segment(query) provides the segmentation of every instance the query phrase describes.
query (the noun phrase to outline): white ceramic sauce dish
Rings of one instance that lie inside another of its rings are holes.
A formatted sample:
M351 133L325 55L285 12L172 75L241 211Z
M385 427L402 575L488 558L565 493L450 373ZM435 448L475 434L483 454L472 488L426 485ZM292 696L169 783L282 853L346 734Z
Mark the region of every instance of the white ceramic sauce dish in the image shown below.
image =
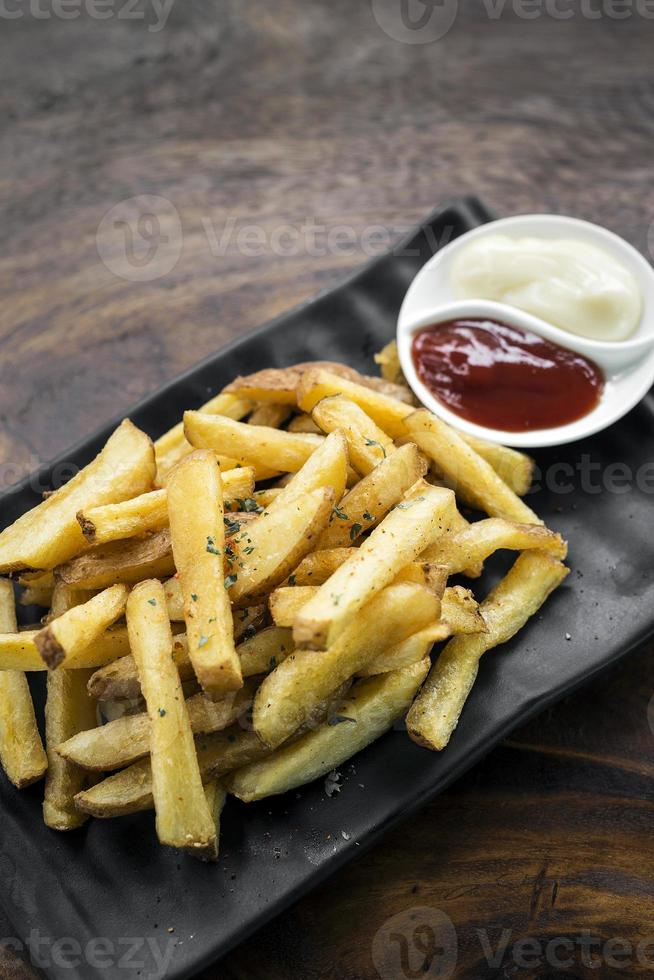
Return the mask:
M400 362L407 381L422 404L455 428L481 438L519 448L533 448L558 445L582 439L611 425L637 404L654 384L654 270L635 248L618 236L597 225L565 216L534 213L491 222L465 234L438 252L419 272L406 294L398 319L397 340ZM593 360L605 373L605 386L596 408L579 419L557 427L519 432L499 430L469 421L453 412L435 397L418 377L411 353L413 336L419 329L432 324L468 317L494 320L529 331ZM642 295L642 314L639 326L631 338L624 341L596 341L574 334L510 305L484 299L457 299L452 282L452 265L462 249L481 236L497 234L520 238L577 239L602 249L620 262L635 277Z

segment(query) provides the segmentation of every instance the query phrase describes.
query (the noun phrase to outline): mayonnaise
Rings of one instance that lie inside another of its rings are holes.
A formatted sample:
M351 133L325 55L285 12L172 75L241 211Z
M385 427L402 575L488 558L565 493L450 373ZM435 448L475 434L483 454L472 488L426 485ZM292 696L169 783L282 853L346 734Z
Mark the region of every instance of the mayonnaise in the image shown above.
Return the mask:
M621 341L631 336L639 324L642 312L642 296L636 279L624 266L603 249L576 239L517 238L503 235L482 235L461 250L453 263L452 283L459 298L489 299L514 306L572 333L596 340Z

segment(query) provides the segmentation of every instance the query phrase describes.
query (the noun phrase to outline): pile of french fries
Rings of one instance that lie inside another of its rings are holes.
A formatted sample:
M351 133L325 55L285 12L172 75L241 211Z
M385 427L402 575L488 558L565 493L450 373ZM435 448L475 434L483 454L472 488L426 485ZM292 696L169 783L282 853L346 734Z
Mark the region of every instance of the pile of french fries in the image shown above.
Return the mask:
M247 802L296 788L335 769L406 716L408 736L424 747L440 751L448 744L475 680L481 656L516 634L566 576L566 545L522 500L530 485L533 464L524 454L463 436L414 403L390 346L379 356L383 377L370 378L339 364L316 362L241 377L155 442L125 419L93 462L0 534L0 701L0 760L8 778L19 788L45 777L44 820L49 827L70 831L88 820L154 809L159 841L204 859L217 858L221 810L229 793ZM481 602L451 576L478 578L487 559L500 548L520 553L510 571ZM43 746L25 673L48 671ZM48 609L40 624L18 630L15 595L23 603ZM472 524L463 516L459 504L482 512Z

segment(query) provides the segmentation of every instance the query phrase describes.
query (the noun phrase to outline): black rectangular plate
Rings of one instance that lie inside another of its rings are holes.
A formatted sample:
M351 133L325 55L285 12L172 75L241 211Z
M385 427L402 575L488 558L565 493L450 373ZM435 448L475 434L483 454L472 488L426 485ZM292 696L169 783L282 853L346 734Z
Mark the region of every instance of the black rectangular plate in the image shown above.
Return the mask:
M322 781L287 796L247 807L231 799L224 814L221 859L215 868L185 859L157 845L151 814L92 823L68 836L49 831L41 820L41 786L18 794L2 776L0 900L16 936L25 937L38 928L44 972L52 978L120 980L158 975L152 949L168 959L166 977L186 978L222 954L376 840L395 823L417 809L476 762L515 727L644 642L654 633L653 593L654 537L646 532L651 523L651 495L643 475L654 456L654 403L650 395L624 421L586 442L537 454L540 487L529 500L535 509L569 540L572 575L516 640L483 660L478 680L449 748L440 755L416 747L402 731L393 731L343 767L343 791L328 799ZM464 198L441 208L391 253L372 262L336 288L221 351L136 406L130 417L155 438L178 420L184 408L197 407L238 373L312 359L335 359L370 372L373 353L394 335L397 313L411 279L439 245L492 217L478 201ZM39 501L35 487L46 486L65 460L83 465L97 453L112 428L112 423L0 499L3 526ZM63 937L78 941L84 951L90 939L109 939L115 952L82 953L80 966L64 965L77 957L75 946L54 948L51 943ZM606 489L607 467L617 462L628 466L634 478L623 493ZM480 587L485 589L504 565L500 559Z

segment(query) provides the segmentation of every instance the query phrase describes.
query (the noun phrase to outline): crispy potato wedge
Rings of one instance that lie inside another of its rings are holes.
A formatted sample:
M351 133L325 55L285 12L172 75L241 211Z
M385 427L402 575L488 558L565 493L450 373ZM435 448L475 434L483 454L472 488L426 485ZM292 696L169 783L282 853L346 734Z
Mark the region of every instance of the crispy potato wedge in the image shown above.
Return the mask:
M157 484L162 487L168 471L194 448L185 440L183 422L180 422L158 439L154 444L157 472ZM253 405L251 401L229 393L221 392L201 407L201 411L207 414L220 414L239 421L252 411Z
M420 409L404 420L412 438L446 475L449 482L458 493L461 488L474 506L492 516L529 524L542 524L541 520L510 488L497 474L490 464L471 448L456 432L427 410Z
M405 498L374 530L358 549L353 549L353 554L320 588L319 592L301 610L294 623L293 634L296 647L318 650L331 646L350 621L355 617L370 598L395 579L402 568L414 560L427 545L449 529L449 517L456 508L454 494L447 490L433 487L420 482Z
M533 550L544 551L561 560L567 556L567 545L560 535L539 524L519 524L499 518L489 518L470 525L464 530L450 534L434 543L423 553L422 557L446 567L448 575L458 574L471 565L484 561L497 550L505 549L518 551Z
M345 434L347 440L350 461L356 470L364 476L371 472L378 464L395 450L393 440L354 402L342 395L335 395L323 399L317 403L312 412L313 419L326 434L339 430Z
M173 470L168 481L168 506L173 554L184 601L184 613L190 658L199 682L206 693L215 700L243 685L239 658L236 653L231 609L224 570L225 536L221 476L215 457L210 451L195 451L184 458Z
M61 616L53 620L35 636L34 641L47 667L53 669L61 665L71 666L77 656L99 639L112 624L124 614L129 590L125 585L117 584L106 589L84 603L70 609Z
M363 533L379 524L390 510L401 501L405 493L424 475L426 468L416 445L405 445L382 461L372 472L358 482L356 486L343 497L332 515L329 525L318 540L315 550L328 550L351 546Z
M480 658L486 652L511 639L538 610L553 590L565 579L569 570L553 557L542 552L530 551L521 554L509 572L481 604L480 609L487 627L487 633L454 637L443 650L431 671L423 688L408 714L407 725L410 736L417 743L433 750L441 750L448 744L476 678Z
M0 671L0 763L10 781L20 789L42 779L47 769L47 758L38 729L30 691L24 671ZM3 634L18 632L13 585L5 579L0 579L0 629Z
M77 734L57 747L58 754L84 768L101 772L122 768L150 754L151 727L147 712L141 712L136 714L125 715L94 729ZM239 691L228 694L220 701L212 701L203 692L186 699L186 708L192 732L198 734L222 730L244 718L252 703L254 686L250 683Z
M287 791L314 780L331 771L390 729L394 721L402 716L406 711L429 670L429 658L423 658L419 662L372 679L356 683L336 711L339 724L327 723L290 744L277 749L274 753L239 770L225 778L228 791L245 802L250 802Z
M204 793L188 714L177 669L172 659L173 640L167 615L163 586L155 579L138 584L130 595L127 604L127 625L131 648L137 667L150 725L150 750L157 833L160 842L184 850L197 857L212 858L217 848L215 826Z
M410 584L392 585L373 597L361 610L354 622L347 626L333 645L319 656L310 651L295 651L265 679L256 695L253 713L253 725L263 742L272 747L278 746L305 722L313 706L333 694L336 688L389 646L399 642L438 619L440 610L440 601L429 590Z
M57 576L65 583L78 589L103 589L115 583L134 584L150 577L157 578L170 575L175 571L169 529L164 529L145 537L114 541L93 548L57 568Z
M110 504L79 512L77 518L83 533L89 544L101 544L120 539L131 538L168 527L167 489L160 489L143 494L117 504ZM250 498L254 492L255 482L254 470L250 467L244 467L222 473L223 500L227 508L237 507L236 500Z
M24 569L51 569L67 560L84 549L86 544L76 517L77 512L81 509L124 500L150 489L154 479L154 451L151 440L126 419L114 432L99 455L66 484L21 517L0 534L0 573L12 572Z
M297 472L323 441L322 437L309 434L292 433L263 426L256 426L231 420L221 416L206 415L200 412L185 412L184 419L186 438L195 448L208 449L231 456L244 465L255 466L260 470L266 466L266 461L274 460L277 469L286 472Z

